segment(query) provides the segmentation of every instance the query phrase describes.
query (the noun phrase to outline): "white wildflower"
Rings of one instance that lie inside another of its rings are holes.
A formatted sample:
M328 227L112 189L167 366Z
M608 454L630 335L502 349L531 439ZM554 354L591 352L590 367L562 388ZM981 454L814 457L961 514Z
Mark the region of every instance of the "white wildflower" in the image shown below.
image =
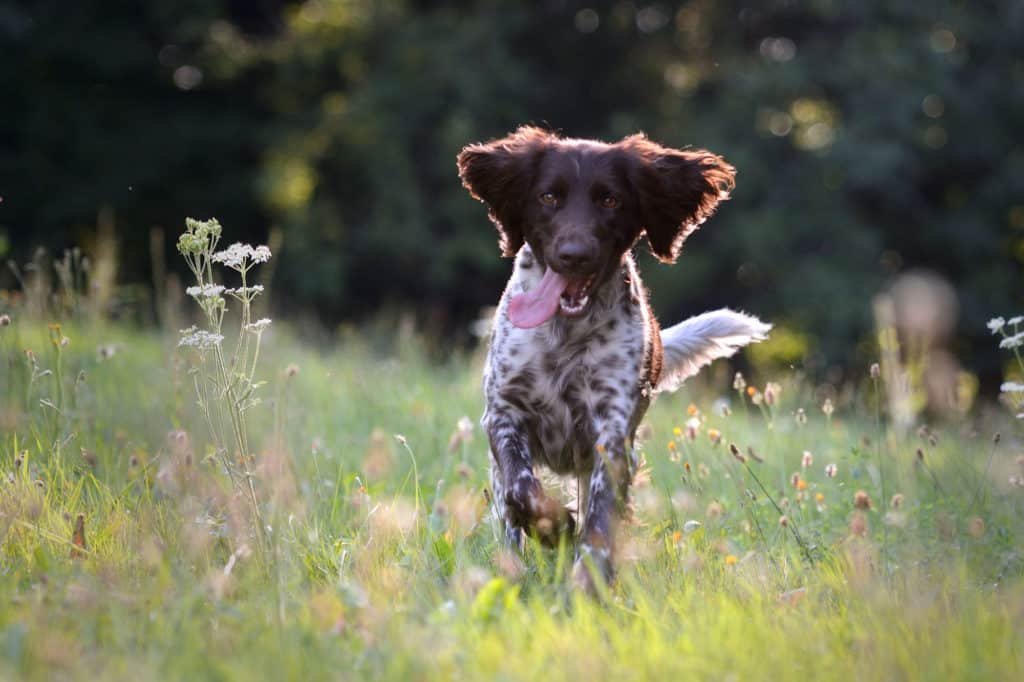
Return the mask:
M741 392L746 388L746 383L744 378L741 372L736 372L733 382L733 389L737 391Z
M224 286L212 284L207 284L200 286L191 286L186 289L186 294L195 298L214 298L218 297L226 291Z
M213 254L211 261L221 263L230 268L238 269L244 266L247 260L252 259L254 252L252 245L236 242L224 250Z
M693 533L702 526L701 522L694 520L689 520L684 523L683 527L683 531L688 534Z
M255 322L249 324L245 327L250 331L256 333L260 333L270 326L272 320L268 318L263 318Z
M202 350L211 348L220 344L224 339L223 335L202 330L196 330L194 326L186 330L182 330L183 335L178 344L179 347L194 347Z
M1024 392L1024 384L1019 383L1015 382L1005 382L1000 386L1000 391L1006 393L1019 393Z
M995 334L1002 330L1006 323L1002 317L997 317L989 320L987 326L991 333Z
M1019 324L1024 321L1024 316L1014 316L1007 321L1007 325L1015 326Z
M251 260L255 263L266 263L271 257L271 251L266 245L261 245L252 250Z
M1024 332L1021 332L1005 338L1000 343L1000 348L1005 349L1010 349L1019 347L1024 345Z
M256 295L264 292L264 286L257 284L250 286L226 289L225 292L239 297L244 297L250 294Z

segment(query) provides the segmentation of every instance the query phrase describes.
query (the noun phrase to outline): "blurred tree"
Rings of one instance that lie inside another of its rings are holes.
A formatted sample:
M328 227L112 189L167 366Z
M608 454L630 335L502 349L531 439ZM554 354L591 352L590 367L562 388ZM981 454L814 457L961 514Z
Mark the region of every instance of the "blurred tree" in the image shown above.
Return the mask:
M145 280L145 232L150 225L179 226L185 215L217 215L238 238L261 239L272 224L284 228L277 297L281 306L315 309L324 320L373 315L383 307L417 308L423 320L451 333L497 297L510 265L500 259L484 210L459 187L453 159L463 144L502 134L525 122L549 125L571 135L614 139L641 129L665 144L703 146L725 155L740 169L735 197L691 241L677 267L644 262L657 308L668 321L713 305L741 306L804 332L812 368L846 361L871 330L870 297L901 270L929 267L952 279L961 300L964 351L978 351L995 367L983 320L1019 309L1024 237L1024 6L1012 0L919 2L814 0L645 2L336 0L125 3L91 1L69 4L42 1L0 8L0 47L17 57L0 62L0 87L9 94L0 113L0 233L22 254L37 241L57 245L85 240L99 206L110 205L118 215L127 279Z

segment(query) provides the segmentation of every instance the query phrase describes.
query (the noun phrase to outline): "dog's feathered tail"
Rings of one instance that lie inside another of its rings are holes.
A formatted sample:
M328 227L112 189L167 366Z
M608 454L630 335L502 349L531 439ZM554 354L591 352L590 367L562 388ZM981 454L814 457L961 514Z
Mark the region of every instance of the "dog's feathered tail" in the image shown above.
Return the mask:
M752 316L726 309L722 309L698 315L661 331L664 354L662 374L654 391L674 391L688 378L716 359L734 355L736 351L748 344L765 340L772 326Z

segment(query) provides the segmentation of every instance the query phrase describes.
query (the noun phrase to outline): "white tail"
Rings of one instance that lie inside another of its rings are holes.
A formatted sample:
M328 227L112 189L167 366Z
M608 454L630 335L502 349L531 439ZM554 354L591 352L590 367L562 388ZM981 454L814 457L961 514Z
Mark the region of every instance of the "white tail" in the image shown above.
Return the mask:
M664 353L663 370L655 391L674 391L688 378L716 359L731 356L743 346L766 339L771 326L752 316L726 309L719 309L690 318L661 332Z

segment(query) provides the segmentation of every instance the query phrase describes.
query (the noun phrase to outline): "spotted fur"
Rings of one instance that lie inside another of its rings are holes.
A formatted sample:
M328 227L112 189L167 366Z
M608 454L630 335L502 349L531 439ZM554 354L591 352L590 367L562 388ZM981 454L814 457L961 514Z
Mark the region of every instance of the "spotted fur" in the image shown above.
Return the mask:
M535 129L522 129L507 139L469 147L460 155L460 173L471 192L486 202L502 235L502 248L515 254L515 267L496 311L483 381L486 406L482 422L490 443L492 499L510 544L518 545L525 530L551 545L564 535L580 535L574 577L582 588L593 591L595 580L611 580L614 530L637 465L635 433L656 391L673 389L715 358L728 356L747 343L762 339L770 327L755 318L726 310L707 313L660 332L630 250L645 231L655 255L673 261L686 234L702 222L725 194L719 182L725 176L731 184L732 168L710 153L667 150L635 135L613 146L591 141L564 140ZM559 245L577 240L593 246L592 266L578 276L599 277L582 317L556 315L534 328L516 327L508 317L509 300L537 286L549 264L557 263ZM579 199L573 213L538 214L531 196L549 176L568 186L564 195L571 199L574 183L593 195L592 186L620 197L621 212L596 209ZM579 481L579 520L542 490L536 467Z

